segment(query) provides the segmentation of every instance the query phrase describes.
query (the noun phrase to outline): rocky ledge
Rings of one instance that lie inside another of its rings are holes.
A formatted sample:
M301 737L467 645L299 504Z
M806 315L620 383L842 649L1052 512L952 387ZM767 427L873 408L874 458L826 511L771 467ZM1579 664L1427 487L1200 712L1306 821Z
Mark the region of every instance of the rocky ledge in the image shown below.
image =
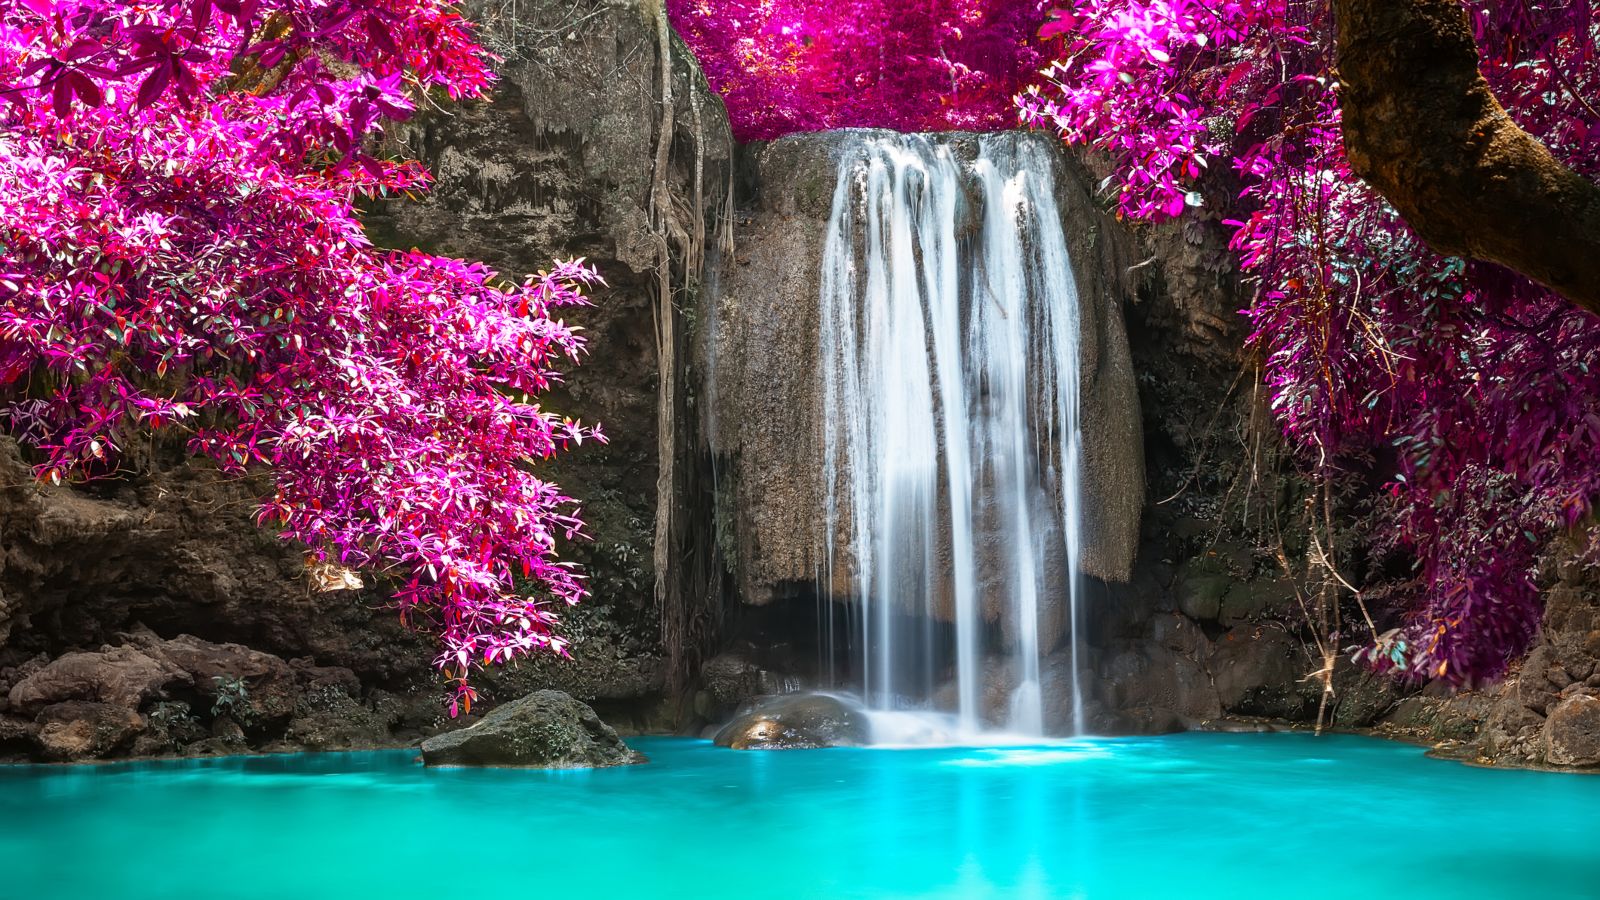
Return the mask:
M120 635L121 642L94 650L69 652L47 662L43 656L0 670L0 754L66 763L127 756L206 755L280 749L356 749L394 745L393 729L407 715L406 700L377 691L364 696L358 678L349 669L288 660L234 643L217 643L186 635L164 640L145 628Z

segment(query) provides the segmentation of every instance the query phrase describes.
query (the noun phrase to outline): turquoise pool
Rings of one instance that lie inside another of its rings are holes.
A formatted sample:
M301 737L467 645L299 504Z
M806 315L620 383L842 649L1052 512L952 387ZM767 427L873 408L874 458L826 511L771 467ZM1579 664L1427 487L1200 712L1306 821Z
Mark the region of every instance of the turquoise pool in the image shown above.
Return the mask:
M0 898L243 900L458 898L1048 898L1241 897L1600 898L1600 777L1481 770L1429 759L1414 747L1355 737L1194 734L990 749L840 750L776 753L734 752L690 739L638 739L651 765L590 772L424 770L409 751L281 756L67 768L0 766Z

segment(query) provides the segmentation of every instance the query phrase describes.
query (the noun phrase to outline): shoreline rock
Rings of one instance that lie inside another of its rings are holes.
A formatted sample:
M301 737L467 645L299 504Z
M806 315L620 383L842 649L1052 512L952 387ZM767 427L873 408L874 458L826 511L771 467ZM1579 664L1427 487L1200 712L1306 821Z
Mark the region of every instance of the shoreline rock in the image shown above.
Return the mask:
M421 745L422 762L428 766L506 767L558 769L600 768L645 763L647 758L628 747L611 727L602 721L592 708L561 691L541 690L495 708L476 724L426 739Z

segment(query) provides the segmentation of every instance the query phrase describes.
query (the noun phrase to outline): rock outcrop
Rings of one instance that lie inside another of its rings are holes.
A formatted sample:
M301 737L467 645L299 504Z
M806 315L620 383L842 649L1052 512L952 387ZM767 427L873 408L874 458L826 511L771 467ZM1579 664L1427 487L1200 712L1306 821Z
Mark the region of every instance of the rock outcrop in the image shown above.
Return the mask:
M145 701L162 695L167 686L180 680L187 685L193 685L192 675L166 660L154 657L133 646L119 646L92 652L77 652L64 654L25 677L10 689L9 698L11 709L19 713L36 712L46 706L66 701L87 701L103 703L131 710L139 708Z
M822 694L797 694L759 698L744 705L730 722L721 728L713 738L717 745L738 750L784 750L863 746L871 741L870 725L863 714L842 699Z
M487 46L502 57L492 100L420 117L391 132L392 149L421 159L435 175L434 187L419 199L377 204L366 219L376 241L483 261L514 277L541 271L557 258L585 257L606 279L591 307L562 313L587 339L587 355L541 403L604 427L609 443L585 445L550 461L547 475L580 501L590 540L560 548L587 571L592 597L568 619L574 633L573 661L541 660L537 668L544 682L633 717L667 699L669 674L687 637L668 621L680 612L656 608L657 496L676 497L666 527L678 561L703 542L688 539L678 508L694 502L686 475L697 462L689 445L687 354L674 349L686 339L689 311L702 285L713 280L718 248L729 235L735 146L724 108L680 38L665 28L664 7L654 0L531 0L510 6L492 0L478 0L465 6ZM658 346L658 308L673 312L677 333L665 348ZM666 384L670 449L662 451L662 378ZM590 659L605 659L618 675L597 673ZM503 694L535 686L513 676ZM668 454L668 484L659 484L663 451ZM657 308L665 274L671 303ZM670 86L671 110L661 101Z
M130 743L146 726L145 718L132 710L116 704L79 701L68 701L47 706L36 719L38 730L33 736L44 758L55 761L76 761L103 757Z
M626 746L613 729L601 720L594 710L561 691L543 690L498 706L476 724L427 739L421 744L422 761L430 766L520 767L560 769L608 767L645 762L644 757Z
M0 436L0 593L0 669L43 652L51 656L110 643L140 622L159 634L193 633L208 640L238 643L284 657L314 656L321 662L389 677L420 673L426 666L426 644L406 632L390 614L373 612L383 598L375 592L314 593L307 588L301 550L285 544L253 522L254 504L270 490L270 481L227 479L205 460L185 461L180 446L159 444L128 464L140 464L139 474L82 487L38 485L16 442Z
M345 749L393 744L391 729L404 717L363 703L361 679L349 669L293 662L236 644L210 642L186 634L167 641L144 629L120 636L121 644L65 654L51 661L9 670L13 683L4 701L10 712L0 717L0 745L27 749L47 760L72 761L128 755L193 754L235 751L254 745L280 748Z
M1600 766L1600 698L1592 694L1576 694L1562 699L1551 711L1543 729L1543 748L1545 763L1561 766Z

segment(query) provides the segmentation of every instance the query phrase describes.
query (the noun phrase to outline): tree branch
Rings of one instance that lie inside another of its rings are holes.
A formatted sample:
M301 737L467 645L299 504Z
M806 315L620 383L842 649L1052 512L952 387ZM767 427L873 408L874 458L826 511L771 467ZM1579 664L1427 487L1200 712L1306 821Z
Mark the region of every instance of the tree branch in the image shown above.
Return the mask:
M1539 141L1516 125L1493 95L1478 68L1479 58L1461 0L1334 0L1345 149L1355 171L1384 196L1431 247L1441 253L1497 263L1533 279L1588 310L1600 312L1600 186L1562 165Z

